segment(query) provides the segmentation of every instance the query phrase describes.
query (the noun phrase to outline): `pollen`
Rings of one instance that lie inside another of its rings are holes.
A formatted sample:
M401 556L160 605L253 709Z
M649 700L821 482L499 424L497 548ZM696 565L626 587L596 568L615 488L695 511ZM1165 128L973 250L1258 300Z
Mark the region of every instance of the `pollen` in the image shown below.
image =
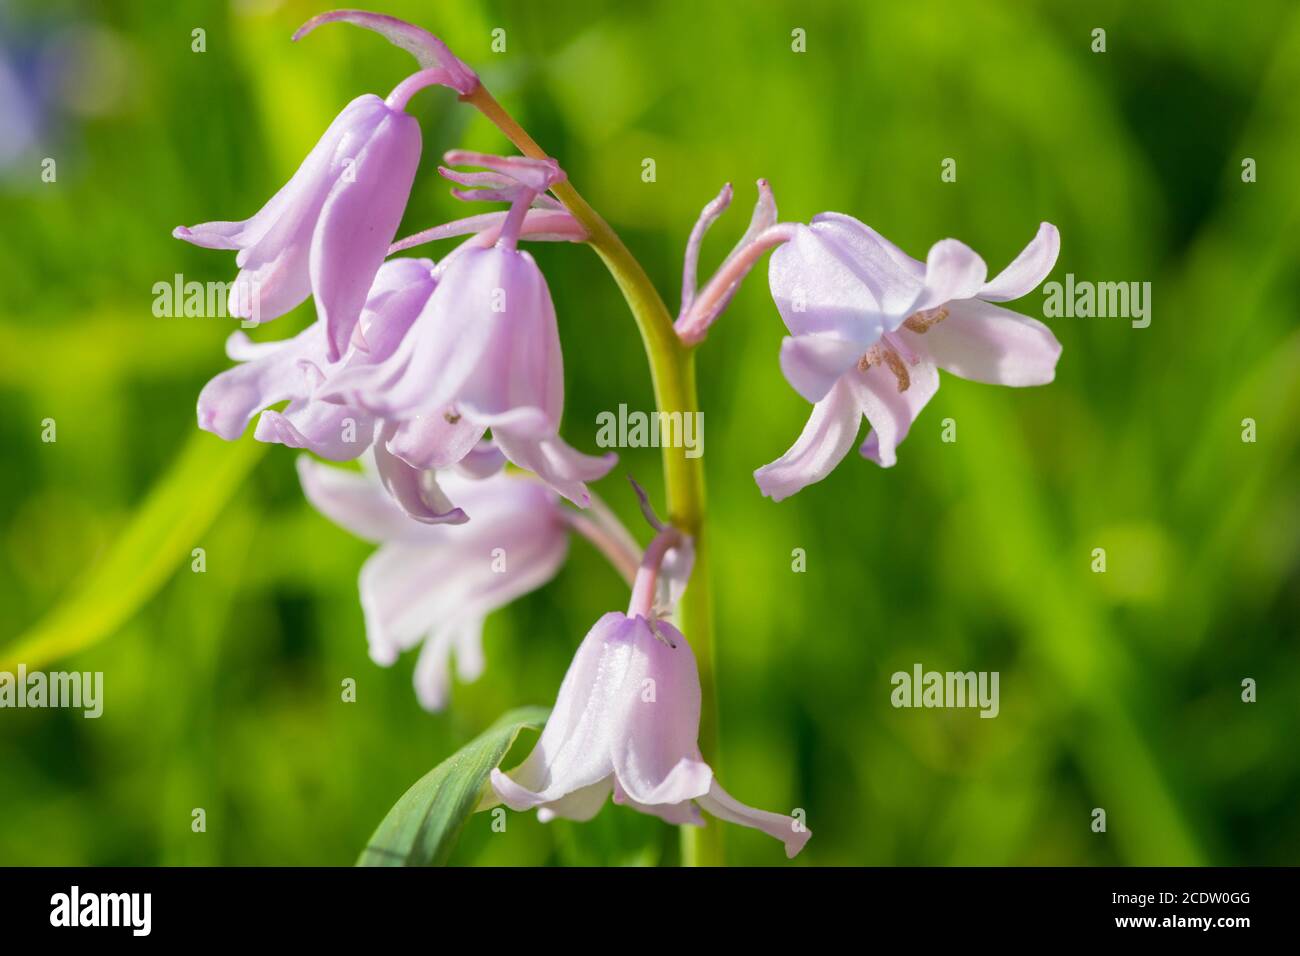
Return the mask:
M910 386L910 376L907 365L894 348L877 344L872 346L860 357L857 367L860 372L867 372L873 365L884 364L894 375L898 384L899 393L906 391Z
M915 333L924 334L931 328L948 317L949 313L946 307L941 306L935 309L927 310L915 313L907 318L903 323L903 327Z

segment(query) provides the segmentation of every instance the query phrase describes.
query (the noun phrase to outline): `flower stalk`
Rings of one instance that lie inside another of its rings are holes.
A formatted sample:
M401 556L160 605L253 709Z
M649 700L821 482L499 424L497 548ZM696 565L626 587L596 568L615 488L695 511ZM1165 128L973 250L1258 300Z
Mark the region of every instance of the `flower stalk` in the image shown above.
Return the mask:
M550 189L586 231L587 239L619 286L641 334L650 369L657 411L691 414L698 412L693 348L684 344L674 328L673 317L644 269L615 232L566 179ZM705 521L705 480L701 458L687 458L682 448L662 448L669 521L695 542L695 568L679 608L682 630L689 635L698 665L702 694L699 746L706 761L718 762L718 722L712 622L713 615ZM461 97L491 121L526 156L541 160L550 157L481 84ZM701 827L681 826L683 864L719 866L724 860L720 825Z

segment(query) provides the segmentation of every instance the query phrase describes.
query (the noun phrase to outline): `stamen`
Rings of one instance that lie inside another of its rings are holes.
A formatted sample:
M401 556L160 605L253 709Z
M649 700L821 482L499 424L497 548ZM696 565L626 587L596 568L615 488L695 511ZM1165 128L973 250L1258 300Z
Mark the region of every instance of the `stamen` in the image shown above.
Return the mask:
M908 365L917 365L921 359L909 346L903 337L894 333L884 333L881 337L881 341L889 348L896 352Z
M910 387L910 376L906 365L895 350L890 349L885 352L885 362L898 381L898 392L904 392Z
M866 372L874 365L885 364L897 379L899 392L905 392L910 386L910 375L906 364L894 348L876 344L867 349L860 358L857 367L859 371Z
M884 359L883 349L878 345L872 345L860 358L858 364L859 371L864 372L868 371L873 365L880 364Z
M936 308L915 313L903 321L903 327L918 334L924 334L931 328L948 317L949 313L945 305Z

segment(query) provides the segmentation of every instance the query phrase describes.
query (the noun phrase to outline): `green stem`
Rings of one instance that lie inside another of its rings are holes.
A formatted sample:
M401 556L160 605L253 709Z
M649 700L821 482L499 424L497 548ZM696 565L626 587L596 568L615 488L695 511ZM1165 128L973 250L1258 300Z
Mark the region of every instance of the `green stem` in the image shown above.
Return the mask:
M622 292L640 331L649 363L657 410L692 415L698 413L693 349L683 344L673 327L673 318L642 266L598 213L565 181L551 190L588 233L590 246L597 252ZM702 690L702 705L699 743L704 758L716 766L718 755L718 733L712 628L712 606L708 562L708 541L705 532L705 481L701 457L686 458L685 449L662 447L669 521L693 538L696 552L695 567L679 611L682 628L696 655ZM481 85L464 99L496 125L524 155L540 159L549 156ZM685 865L723 865L722 827L715 821L704 827L682 827L682 855Z

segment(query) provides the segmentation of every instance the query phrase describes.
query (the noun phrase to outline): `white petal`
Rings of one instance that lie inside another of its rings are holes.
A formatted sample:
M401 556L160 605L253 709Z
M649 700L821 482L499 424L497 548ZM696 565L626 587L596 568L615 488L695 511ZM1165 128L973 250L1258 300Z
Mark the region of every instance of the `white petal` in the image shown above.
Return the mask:
M1034 238L1008 266L979 290L978 297L990 301L1007 301L1022 297L1037 287L1051 271L1059 255L1060 243L1059 230L1053 225L1043 221Z
M725 791L715 780L708 793L697 801L703 809L718 819L761 830L784 843L787 857L792 858L799 853L813 833L792 817L752 808L738 801Z
M900 332L914 348L927 354L940 367L952 373L974 381L1020 387L1046 384L1052 381L1062 347L1049 328L1041 322L977 299L968 299L948 303L948 317L920 335L904 331Z
M874 365L865 373L856 370L848 376L860 406L872 427L860 450L861 454L886 468L896 464L896 449L906 436L913 421L937 390L939 378L936 366L923 358L918 364L909 366L910 385L900 393L895 375L885 365Z
M789 497L808 485L824 479L844 457L855 440L861 424L862 410L845 376L824 399L816 404L808 421L796 442L781 458L756 470L753 475L763 494L777 501Z

